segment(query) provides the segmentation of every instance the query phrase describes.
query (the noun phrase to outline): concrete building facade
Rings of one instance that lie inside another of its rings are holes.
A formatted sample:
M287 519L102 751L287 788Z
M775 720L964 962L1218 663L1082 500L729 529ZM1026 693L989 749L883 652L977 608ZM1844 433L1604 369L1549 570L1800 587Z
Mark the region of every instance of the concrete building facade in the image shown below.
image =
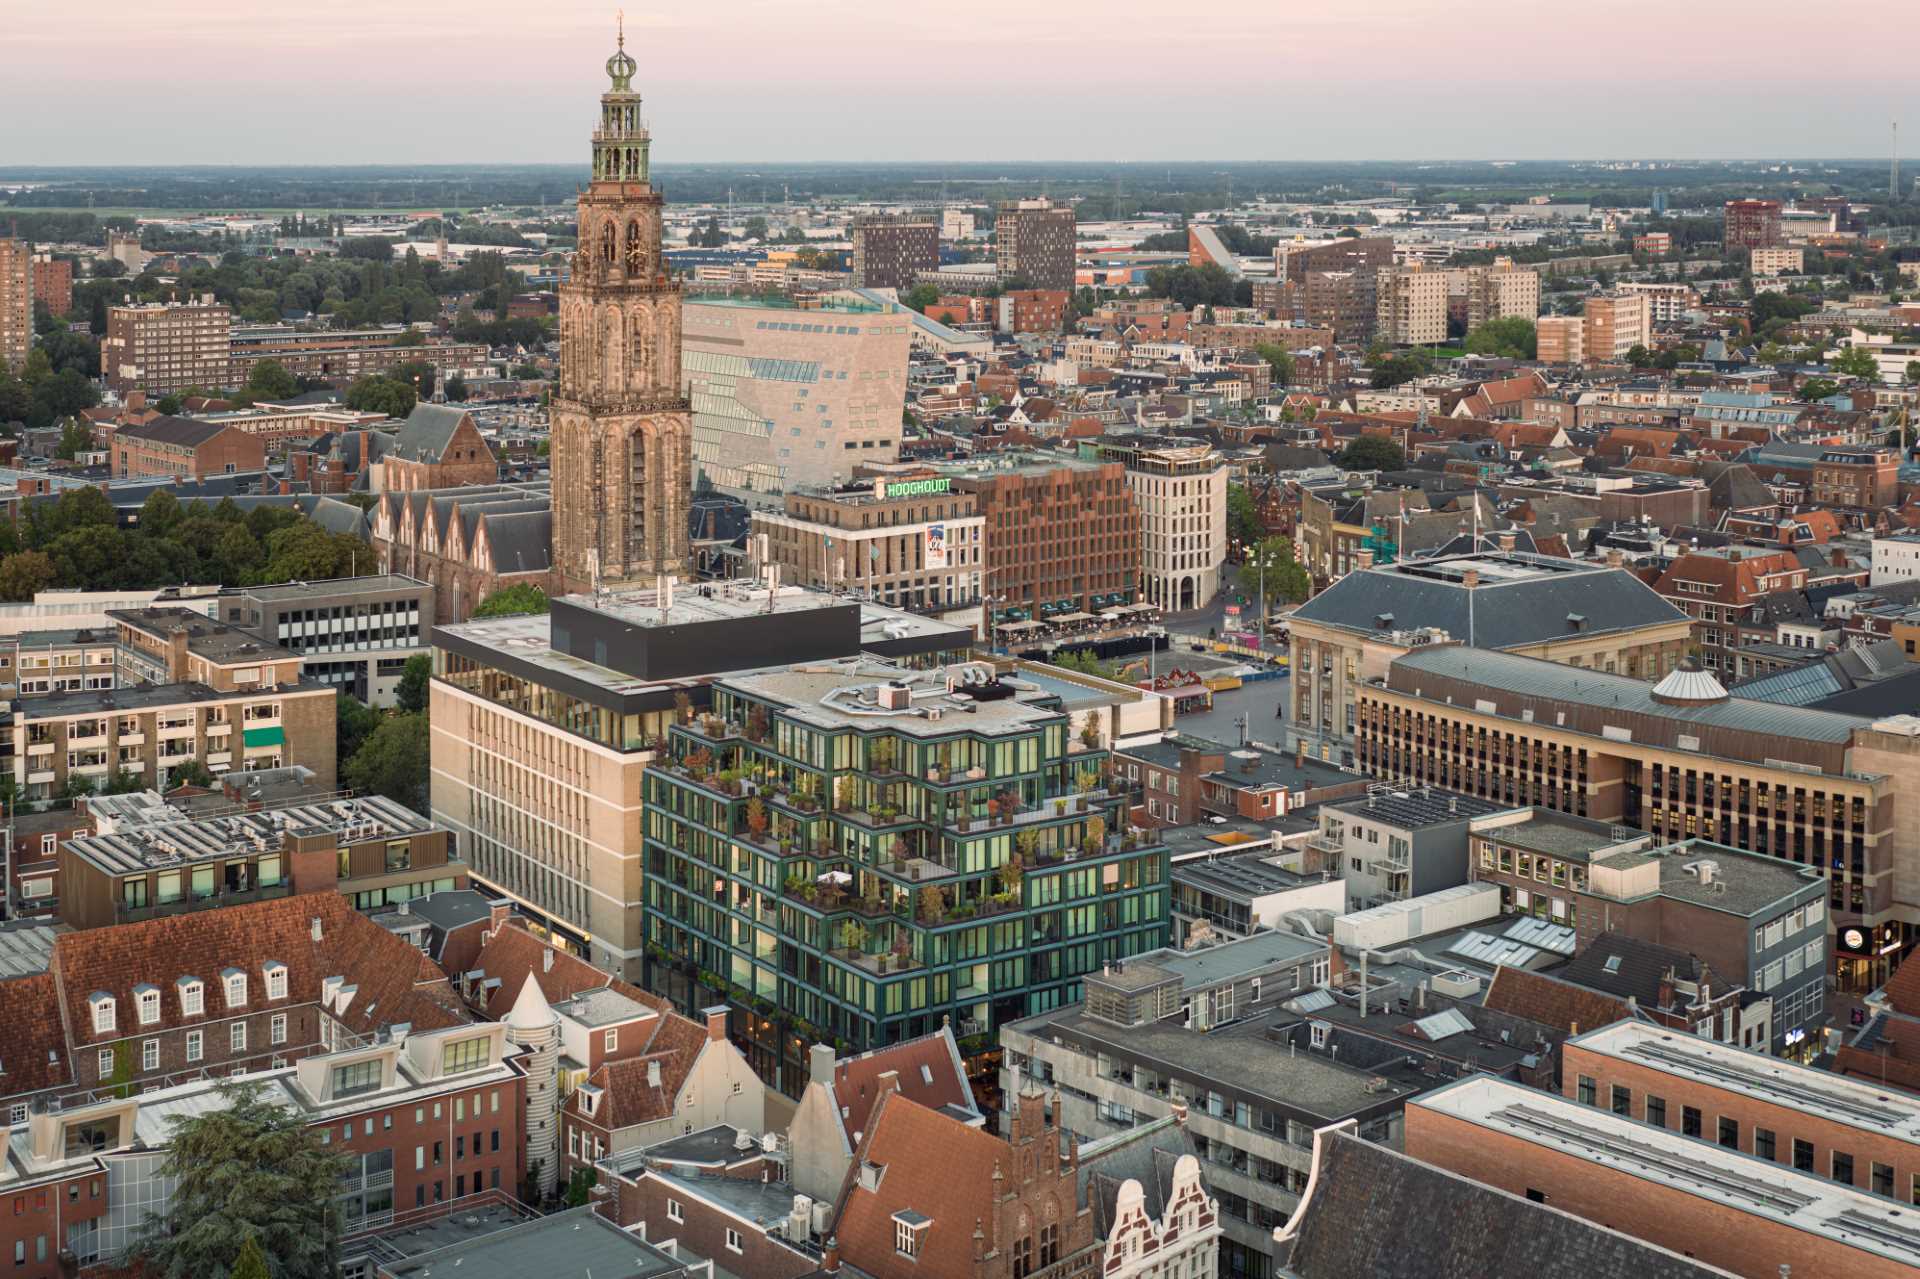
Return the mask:
M140 303L109 307L107 334L101 345L102 373L110 389L121 395L141 389L153 396L184 392L192 388L217 389L229 385L232 361L230 308L208 295L183 302Z

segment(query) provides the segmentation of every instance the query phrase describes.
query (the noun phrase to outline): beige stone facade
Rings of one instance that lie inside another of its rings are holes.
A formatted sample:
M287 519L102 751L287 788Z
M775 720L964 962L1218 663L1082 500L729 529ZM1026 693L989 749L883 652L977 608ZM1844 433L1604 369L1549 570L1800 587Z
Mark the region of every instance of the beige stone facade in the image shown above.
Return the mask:
M1540 307L1540 275L1530 268L1513 264L1510 260L1501 259L1489 266L1469 268L1466 274L1467 322L1470 329L1496 319L1523 318L1532 321L1538 316Z
M1448 283L1444 272L1422 270L1416 265L1383 269L1376 276L1376 337L1390 345L1429 345L1443 343L1447 338Z
M429 705L431 736L430 812L457 833L462 857L488 886L516 900L537 918L582 934L569 940L597 966L632 980L641 976L642 941L641 781L653 751L620 749L597 743L514 707L497 701L499 674L477 670L450 670L446 653L437 653Z
M640 95L630 87L634 64L622 49L606 65L613 86L601 98L601 120L593 139L594 175L578 202L579 243L569 280L558 290L562 350L559 388L552 409L553 560L561 581L575 588L688 572L688 504L691 487L691 409L680 389L681 289L667 274L660 250L663 197L649 180L650 136L642 120Z

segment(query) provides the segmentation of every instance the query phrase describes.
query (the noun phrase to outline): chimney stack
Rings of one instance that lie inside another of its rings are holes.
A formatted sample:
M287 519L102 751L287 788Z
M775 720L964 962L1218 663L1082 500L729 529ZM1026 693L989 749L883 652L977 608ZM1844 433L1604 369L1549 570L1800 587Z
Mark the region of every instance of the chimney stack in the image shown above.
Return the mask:
M725 1006L713 1006L703 1010L707 1028L709 1039L718 1042L723 1041L727 1038L728 1010Z
M1465 588L1472 589L1478 587L1479 575L1477 568L1469 568L1464 571L1462 578L1462 583Z
M1609 569L1621 569L1624 564L1624 554L1619 548L1609 547L1606 553L1606 564Z

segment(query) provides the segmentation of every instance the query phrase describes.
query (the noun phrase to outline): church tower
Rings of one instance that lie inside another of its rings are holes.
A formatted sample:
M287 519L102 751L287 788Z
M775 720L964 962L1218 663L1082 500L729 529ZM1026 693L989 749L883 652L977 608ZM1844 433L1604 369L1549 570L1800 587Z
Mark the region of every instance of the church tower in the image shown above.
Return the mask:
M680 286L668 277L661 253L663 197L649 182L650 136L641 115L641 95L631 87L636 63L624 50L623 24L618 49L605 65L612 87L601 96L600 122L593 135L593 180L578 198L578 244L568 281L559 287L561 362L558 390L552 403L551 450L554 567L564 589L577 591L620 582L650 582L658 574L688 575L688 513L691 485L691 412L680 382L682 299Z

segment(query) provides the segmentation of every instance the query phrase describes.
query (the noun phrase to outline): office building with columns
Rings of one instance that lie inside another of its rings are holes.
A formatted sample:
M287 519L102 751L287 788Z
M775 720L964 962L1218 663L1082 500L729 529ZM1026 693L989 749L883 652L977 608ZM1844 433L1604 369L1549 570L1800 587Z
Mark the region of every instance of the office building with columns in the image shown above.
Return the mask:
M1206 440L1184 437L1133 434L1105 437L1098 446L1102 458L1122 463L1140 515L1142 547L1141 592L1145 602L1168 612L1202 608L1214 598L1220 588L1220 570L1226 554L1228 466L1219 452Z

